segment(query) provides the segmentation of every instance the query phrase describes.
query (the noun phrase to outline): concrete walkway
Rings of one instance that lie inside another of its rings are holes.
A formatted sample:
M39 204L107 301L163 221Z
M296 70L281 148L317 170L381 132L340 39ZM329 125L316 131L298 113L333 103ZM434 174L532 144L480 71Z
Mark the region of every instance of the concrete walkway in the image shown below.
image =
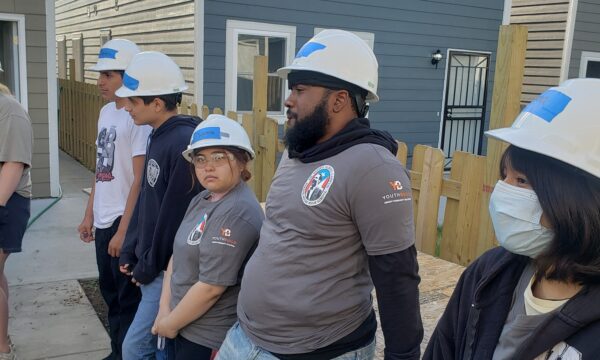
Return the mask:
M64 196L35 221L27 231L23 243L23 253L10 255L6 265L6 272L10 289L10 308L9 333L15 345L18 358L24 360L51 359L101 359L110 353L109 337L76 279L98 277L93 244L86 244L80 241L76 229L82 219L88 196L82 192L82 188L91 186L94 175L68 156L61 152L60 157L60 180ZM32 203L32 219L52 203L54 199L34 199Z
M84 214L88 196L81 190L92 185L93 174L67 155L60 152L60 180L64 196L35 221L28 230L24 239L22 253L11 255L6 266L6 272L10 287L10 316L9 331L20 360L55 359L73 360L86 359L101 359L110 353L109 337L76 279L98 277L93 244L86 244L80 241L76 229ZM459 266L424 254L419 254L421 280L421 313L425 328L424 349L434 328L463 269ZM37 199L32 202L32 218L52 203L54 199ZM377 335L377 359L383 359L384 338L379 329Z

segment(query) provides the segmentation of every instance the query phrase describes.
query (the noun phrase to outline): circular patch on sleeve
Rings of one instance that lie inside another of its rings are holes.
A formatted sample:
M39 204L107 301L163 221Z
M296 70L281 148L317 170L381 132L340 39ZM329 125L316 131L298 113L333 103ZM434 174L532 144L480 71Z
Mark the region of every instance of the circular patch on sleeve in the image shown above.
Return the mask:
M154 187L158 179L160 172L160 167L158 163L153 159L150 159L148 162L146 175L148 184L153 187Z
M301 196L304 203L309 206L315 206L321 203L325 198L334 180L334 170L332 166L328 165L323 165L312 172L303 186Z

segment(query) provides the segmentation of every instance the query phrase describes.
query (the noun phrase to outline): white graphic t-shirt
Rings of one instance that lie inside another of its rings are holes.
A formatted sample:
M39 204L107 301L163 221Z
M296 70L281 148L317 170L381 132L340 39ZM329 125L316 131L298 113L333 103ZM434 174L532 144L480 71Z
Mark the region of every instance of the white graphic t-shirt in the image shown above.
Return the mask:
M151 126L136 126L127 112L123 109L116 109L115 103L111 102L105 105L100 112L98 124L98 134L96 142L97 150L95 180L95 189L93 209L94 215L94 226L101 229L110 227L116 218L123 214L130 189L134 179L132 160L133 156L145 155L147 140L151 130Z

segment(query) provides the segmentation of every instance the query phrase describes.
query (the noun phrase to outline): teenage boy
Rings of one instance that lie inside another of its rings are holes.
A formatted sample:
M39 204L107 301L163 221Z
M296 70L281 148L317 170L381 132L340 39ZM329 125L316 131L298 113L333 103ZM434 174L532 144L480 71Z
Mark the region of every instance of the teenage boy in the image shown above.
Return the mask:
M99 274L99 288L108 308L109 335L111 340L111 354L104 359L116 360L121 358L122 343L136 312L141 296L140 290L123 274L119 270L119 256L128 226L139 194L147 141L151 128L147 126L136 126L127 112L123 109L117 109L115 91L122 86L122 79L124 71L132 57L141 51L136 44L128 40L115 39L109 41L102 46L97 63L91 70L99 72L97 84L103 99L110 102L101 109L98 122L97 153L95 180L83 220L78 229L82 241L89 242L95 239L96 257ZM91 232L95 226L95 237Z
M124 73L123 86L115 93L118 97L127 98L123 105L137 125L150 125L153 129L148 141L145 169L141 192L120 258L121 271L132 277L131 281L141 287L142 298L133 322L123 342L123 360L133 360L150 358L167 359L167 351L157 349L157 337L151 334L151 328L158 312L164 272L172 254L173 240L190 201L200 190L200 186L193 182L189 164L181 155L188 144L199 119L194 117L177 115L177 105L181 102L182 92L187 88L181 70L171 58L159 52L150 51L140 53L134 57Z

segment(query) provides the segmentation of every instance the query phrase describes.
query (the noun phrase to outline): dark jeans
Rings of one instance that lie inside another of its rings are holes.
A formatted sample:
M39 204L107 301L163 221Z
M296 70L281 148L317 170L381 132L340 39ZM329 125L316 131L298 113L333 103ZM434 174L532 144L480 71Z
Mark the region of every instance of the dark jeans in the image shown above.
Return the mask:
M108 307L109 335L111 339L111 346L112 352L109 358L117 360L121 358L121 347L128 329L134 317L141 298L141 293L138 287L133 284L128 277L119 271L119 258L108 255L108 246L110 241L117 230L120 222L121 217L118 217L110 228L102 229L96 229L95 236L96 257L99 273L99 285L101 293Z
M213 350L207 347L198 344L193 342L186 339L179 334L175 339L175 360L211 360L211 356L213 352Z

